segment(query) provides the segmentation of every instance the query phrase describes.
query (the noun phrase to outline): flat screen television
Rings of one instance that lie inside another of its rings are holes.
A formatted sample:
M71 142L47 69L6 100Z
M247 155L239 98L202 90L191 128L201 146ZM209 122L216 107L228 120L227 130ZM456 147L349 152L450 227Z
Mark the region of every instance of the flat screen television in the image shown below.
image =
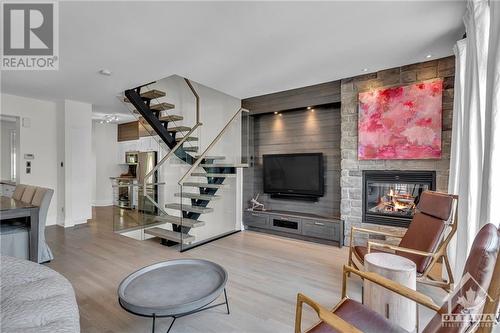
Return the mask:
M324 195L323 153L302 153L300 154L283 154L263 155L263 173L264 192L270 194L275 197L288 197L293 198L316 199Z

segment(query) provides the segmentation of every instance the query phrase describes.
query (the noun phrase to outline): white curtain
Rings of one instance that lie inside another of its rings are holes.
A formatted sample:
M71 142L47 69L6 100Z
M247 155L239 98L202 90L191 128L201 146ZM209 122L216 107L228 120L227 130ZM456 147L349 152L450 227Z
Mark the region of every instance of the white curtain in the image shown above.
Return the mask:
M457 236L450 248L449 253L456 279L460 277L468 252L475 236L483 225L490 222L499 225L500 214L494 214L493 204L499 204L500 181L499 176L500 168L499 115L499 64L500 60L499 47L499 2L491 0L491 5L485 0L468 0L467 11L464 20L467 38L458 42L455 48L456 68L453 125L449 186L449 193L459 194L458 225Z

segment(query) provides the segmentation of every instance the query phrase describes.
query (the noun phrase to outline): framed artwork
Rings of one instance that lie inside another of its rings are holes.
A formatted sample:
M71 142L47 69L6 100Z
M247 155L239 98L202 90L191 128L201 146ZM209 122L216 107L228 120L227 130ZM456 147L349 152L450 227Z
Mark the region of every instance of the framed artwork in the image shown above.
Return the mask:
M358 129L358 160L398 159L441 159L442 104L443 79L438 79L430 81L422 82L404 86L377 89L359 94L358 98L359 106Z

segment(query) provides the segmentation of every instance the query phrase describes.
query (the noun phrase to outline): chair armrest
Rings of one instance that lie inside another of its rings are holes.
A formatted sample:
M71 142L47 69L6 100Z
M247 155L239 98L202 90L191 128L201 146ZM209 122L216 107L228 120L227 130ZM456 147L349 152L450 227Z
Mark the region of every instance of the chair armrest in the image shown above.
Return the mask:
M348 266L344 265L343 271L344 273L344 279L346 279L347 273L352 273L361 277L362 278L381 286L389 290L402 296L412 300L420 304L437 312L441 309L439 306L435 304L431 298L415 290L409 288L405 286L381 276L375 273L371 272L363 272Z
M351 234L355 232L359 232L373 234L380 235L397 238L403 238L404 235L393 234L393 233L383 231L368 229L366 228L354 227L355 226L351 227Z
M369 240L367 249L367 253L370 253L371 249L371 247L379 247L392 250L418 255L426 257L430 257L434 256L434 253L433 253L406 248L394 245L370 241Z
M301 333L301 327L302 307L303 303L308 304L317 314L320 319L327 324L336 330L343 333L363 333L361 331L349 323L345 321L340 317L336 315L327 309L323 307L306 296L298 292L297 297L296 314L295 329L295 333Z

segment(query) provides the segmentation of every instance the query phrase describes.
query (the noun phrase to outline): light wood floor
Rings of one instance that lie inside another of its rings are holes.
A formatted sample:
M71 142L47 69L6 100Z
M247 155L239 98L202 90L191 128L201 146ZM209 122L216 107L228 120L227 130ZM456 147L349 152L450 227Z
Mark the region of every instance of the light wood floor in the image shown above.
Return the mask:
M74 286L80 311L82 333L149 332L151 328L150 320L132 315L122 310L117 301L116 290L121 280L135 270L155 262L177 258L204 258L220 264L228 271L229 279L227 288L231 310L231 315L225 314L223 306L177 320L172 332L293 332L296 293L300 290L330 308L339 301L341 288L341 269L347 258L347 251L336 247L294 240L247 231L238 233L183 253L171 248L160 245L158 241L137 241L112 232L112 211L108 206L94 209L94 218L84 225L68 229L54 226L47 228L46 236L55 258L48 266L63 274ZM170 319L159 319L156 326L159 332L167 330ZM315 319L311 312L306 312L305 325L312 324Z
M347 261L347 249L295 240L248 231L244 231L180 254L176 249L163 246L156 240L139 241L116 234L112 229L112 209L108 207L94 208L94 217L87 224L67 229L55 226L47 228L46 236L55 258L48 266L63 274L74 286L79 307L82 333L101 333L150 332L152 320L135 316L124 311L117 302L116 290L121 280L130 273L144 266L160 261L177 258L203 258L219 263L228 271L229 279L227 287L231 311L230 315L225 314L223 306L177 320L171 333L204 332L293 332L296 293L300 291L330 308L340 300L342 278L341 273L343 264ZM361 282L355 280L349 284L349 297L360 299ZM170 322L169 318L157 320L157 332L165 332ZM315 316L307 308L304 319L304 328L316 321Z

